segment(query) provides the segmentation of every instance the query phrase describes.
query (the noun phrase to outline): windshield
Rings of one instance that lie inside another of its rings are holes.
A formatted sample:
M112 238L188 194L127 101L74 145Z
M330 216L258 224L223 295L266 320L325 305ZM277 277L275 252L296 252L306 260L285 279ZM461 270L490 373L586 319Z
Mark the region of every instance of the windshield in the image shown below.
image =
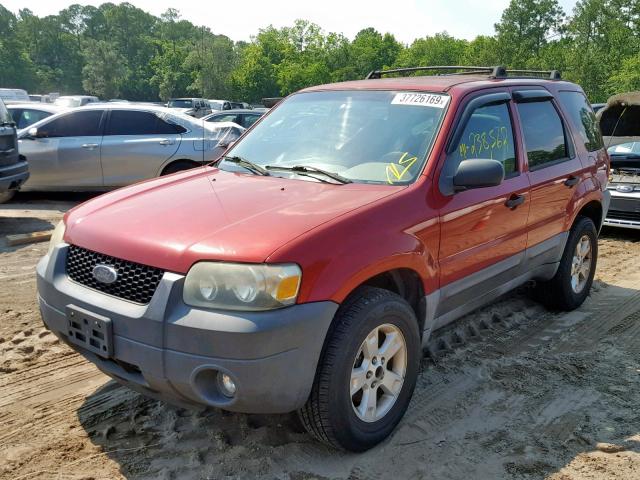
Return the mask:
M0 100L0 124L9 123L13 123L13 121L12 117L6 108L5 105L1 99Z
M168 107L173 108L191 108L192 106L192 100L186 99L173 99L168 102Z
M59 106L68 107L72 107L70 108L81 106L81 100L77 98L67 97L60 97L55 100L54 104Z
M401 185L411 183L421 172L428 152L433 141L449 99L447 95L422 93L379 91L326 91L296 94L286 100L251 131L228 153L262 166L283 167L302 166L319 168L357 182L378 183ZM242 169L231 162L221 161L220 168L236 172ZM271 172L280 175L282 171Z

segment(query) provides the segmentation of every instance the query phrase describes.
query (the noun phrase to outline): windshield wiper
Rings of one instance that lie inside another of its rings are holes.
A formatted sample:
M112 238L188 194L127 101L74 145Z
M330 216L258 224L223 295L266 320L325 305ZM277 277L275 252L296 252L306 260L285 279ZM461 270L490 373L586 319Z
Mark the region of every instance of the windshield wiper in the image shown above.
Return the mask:
M246 159L242 157L236 156L222 156L223 160L236 164L254 173L264 176L270 176L270 174L265 168Z
M300 165L293 166L289 167L285 166L268 166L264 167L268 170L291 171L293 172L307 174L320 174L332 179L342 184L352 183L353 181L336 173L327 171L316 167Z

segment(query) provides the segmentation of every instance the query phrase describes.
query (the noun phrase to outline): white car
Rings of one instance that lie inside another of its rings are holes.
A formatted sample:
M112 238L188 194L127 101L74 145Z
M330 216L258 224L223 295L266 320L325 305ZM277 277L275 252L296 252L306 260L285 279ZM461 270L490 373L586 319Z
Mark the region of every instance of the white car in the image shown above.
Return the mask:
M30 100L28 93L22 89L0 88L0 97L6 105L9 102L29 102Z
M54 101L54 105L62 107L71 108L78 107L86 105L90 103L95 103L100 101L98 97L94 96L82 95L75 95L71 96L60 96Z
M10 103L7 108L16 124L17 130L22 130L54 114L59 113L65 110L65 108L51 104L34 102L26 102L22 103Z

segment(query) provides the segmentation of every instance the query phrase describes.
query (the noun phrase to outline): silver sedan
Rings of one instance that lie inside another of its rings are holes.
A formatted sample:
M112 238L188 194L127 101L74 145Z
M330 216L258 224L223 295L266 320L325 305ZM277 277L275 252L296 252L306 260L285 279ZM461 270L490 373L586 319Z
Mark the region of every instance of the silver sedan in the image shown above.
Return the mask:
M107 104L93 104L51 116L21 131L18 136L20 154L27 158L31 176L20 190L27 191L99 191L112 189L146 179L195 167L216 160L245 129L233 123L214 124L173 112L165 108L145 105Z

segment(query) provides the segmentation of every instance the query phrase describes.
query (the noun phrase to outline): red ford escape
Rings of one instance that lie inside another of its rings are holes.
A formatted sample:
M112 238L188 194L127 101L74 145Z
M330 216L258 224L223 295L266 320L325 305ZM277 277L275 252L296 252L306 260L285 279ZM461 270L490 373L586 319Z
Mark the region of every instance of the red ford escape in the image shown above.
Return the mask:
M364 80L308 88L285 99L235 144L214 165L148 181L98 197L68 212L54 233L49 251L37 266L40 309L46 326L107 374L138 392L179 405L206 405L237 412L280 413L297 410L306 428L316 439L350 450L366 450L388 436L405 413L415 386L422 350L432 332L528 280L537 281L551 307L568 310L578 308L589 293L597 261L597 236L608 206L608 159L594 115L580 86L560 80L558 72L508 72L503 68L428 68L373 72ZM418 70L431 70L438 75L399 77Z

